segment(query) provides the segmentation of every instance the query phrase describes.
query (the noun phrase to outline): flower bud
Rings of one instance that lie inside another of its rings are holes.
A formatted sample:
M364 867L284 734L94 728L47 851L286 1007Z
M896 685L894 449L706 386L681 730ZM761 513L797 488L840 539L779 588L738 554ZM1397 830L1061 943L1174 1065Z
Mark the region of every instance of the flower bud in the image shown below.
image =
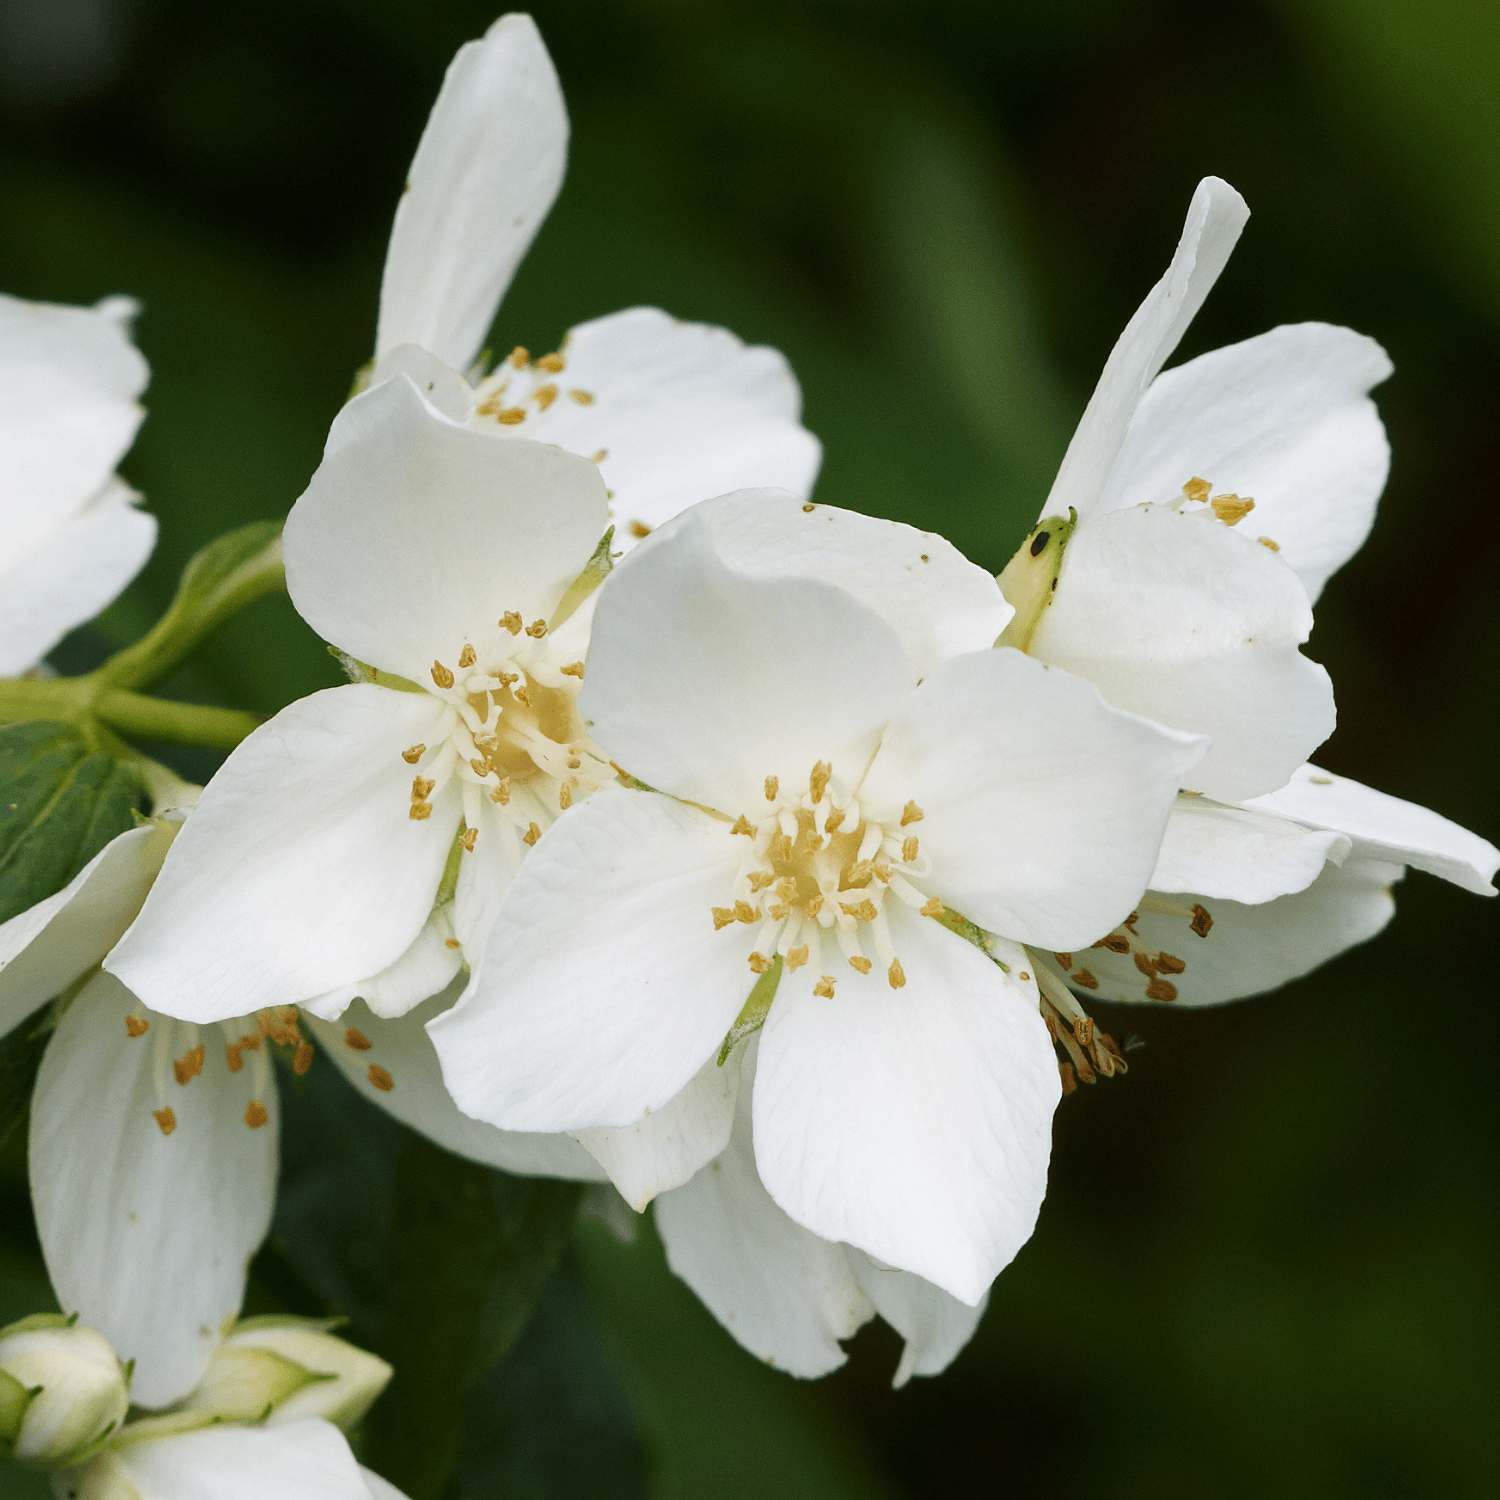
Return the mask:
M216 1351L202 1383L187 1400L187 1409L213 1412L228 1420L251 1421L266 1418L273 1423L318 1416L348 1430L361 1418L391 1378L392 1370L384 1361L329 1334L327 1322L281 1317L258 1317L240 1321Z
M98 1333L59 1315L37 1315L0 1329L0 1453L37 1467L56 1468L78 1463L91 1452L124 1420L129 1403L126 1375L109 1343Z

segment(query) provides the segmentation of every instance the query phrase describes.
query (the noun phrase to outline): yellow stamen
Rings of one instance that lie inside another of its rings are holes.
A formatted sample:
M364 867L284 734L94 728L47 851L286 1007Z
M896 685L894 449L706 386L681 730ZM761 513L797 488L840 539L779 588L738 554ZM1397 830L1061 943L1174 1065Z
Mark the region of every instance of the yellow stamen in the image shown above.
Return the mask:
M257 1129L263 1127L269 1119L267 1108L259 1101L253 1099L247 1106L244 1117L244 1123L251 1129Z
M427 745L420 743L410 747L402 752L402 758L407 764L415 765L426 751Z
M911 823L921 821L924 816L923 810L913 801L908 801L903 809L900 821L900 826L904 827Z
M128 1035L132 1038L137 1038L145 1034L149 1028L149 1022L143 1018L132 1015L126 1015L125 1023Z
M477 659L477 653L471 644L466 643L462 648L458 663L460 668L467 668L474 665Z
M872 965L870 960L861 956L854 956L849 958L849 965L862 974L867 974L871 971Z
M370 1083L381 1092L390 1092L395 1087L392 1075L384 1068L378 1065L372 1064L367 1072Z
M517 611L507 611L499 621L499 625L514 635L518 635L523 626L522 616Z
M159 1110L152 1111L153 1116L158 1124L163 1136L170 1136L176 1128L176 1119L174 1111L169 1107Z
M523 837L523 841L529 846L534 846L540 837L542 832L539 825L533 820L529 825L528 831Z
M898 958L893 958L888 969L888 981L892 989L899 989L907 983L902 967Z

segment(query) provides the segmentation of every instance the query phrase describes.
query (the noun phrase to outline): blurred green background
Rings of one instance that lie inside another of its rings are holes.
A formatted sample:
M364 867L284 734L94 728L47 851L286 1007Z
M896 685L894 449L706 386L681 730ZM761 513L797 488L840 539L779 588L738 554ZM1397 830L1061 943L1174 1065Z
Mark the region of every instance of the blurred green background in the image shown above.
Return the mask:
M1346 323L1382 340L1399 372L1379 394L1396 459L1374 539L1327 590L1311 650L1335 675L1341 723L1321 762L1495 835L1500 466L1500 7L1491 0L965 0L559 0L534 6L568 96L575 131L568 182L496 323L496 346L552 347L570 323L634 303L654 303L786 350L827 453L820 499L941 530L985 566L1000 568L1030 522L1105 353L1172 250L1194 182L1211 171L1236 184L1254 211L1241 248L1180 353L1185 356L1302 318ZM1051 1187L1036 1236L998 1283L979 1336L947 1375L890 1393L897 1341L880 1325L856 1338L847 1369L816 1386L792 1383L742 1354L668 1274L648 1225L630 1250L590 1224L553 1279L528 1333L469 1399L463 1497L1085 1497L1493 1495L1493 1428L1500 1392L1500 1217L1494 1183L1500 1132L1489 1032L1495 909L1417 875L1382 938L1278 995L1214 1013L1111 1015L1105 1023L1145 1038L1127 1078L1075 1094L1059 1112ZM379 272L394 198L447 59L496 15L495 4L333 0L4 0L0 5L0 289L73 303L124 290L142 299L150 417L124 470L164 522L158 554L131 594L58 657L83 659L150 622L190 552L231 524L284 513L316 465L327 426L371 346ZM322 647L279 599L247 611L174 684L183 695L268 708L336 678ZM325 1077L290 1112L287 1203L339 1157L333 1119L375 1141L382 1127ZM348 1300L287 1209L256 1277L266 1305ZM29 1311L41 1295L15 1141L0 1183L0 1313ZM358 1233L345 1226L337 1248L368 1269ZM379 1186L379 1153L345 1175Z

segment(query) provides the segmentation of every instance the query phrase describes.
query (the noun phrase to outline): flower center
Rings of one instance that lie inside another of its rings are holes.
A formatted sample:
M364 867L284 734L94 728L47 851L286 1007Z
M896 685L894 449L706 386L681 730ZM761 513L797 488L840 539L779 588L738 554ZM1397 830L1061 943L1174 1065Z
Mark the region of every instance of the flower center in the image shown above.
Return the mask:
M831 998L838 975L822 971L840 966L823 939L858 973L869 974L878 960L892 988L905 986L905 975L891 938L884 902L891 895L926 916L939 917L945 908L914 885L932 872L915 827L924 815L915 802L907 801L898 820L887 825L864 816L855 793L835 776L829 763L818 762L809 775L806 792L783 792L776 776L765 778L766 808L758 808L754 818L742 813L730 830L752 841L730 892L732 905L711 908L716 930L738 923L759 926L748 964L757 975L766 971L778 953L789 970L814 961L821 973L814 993Z

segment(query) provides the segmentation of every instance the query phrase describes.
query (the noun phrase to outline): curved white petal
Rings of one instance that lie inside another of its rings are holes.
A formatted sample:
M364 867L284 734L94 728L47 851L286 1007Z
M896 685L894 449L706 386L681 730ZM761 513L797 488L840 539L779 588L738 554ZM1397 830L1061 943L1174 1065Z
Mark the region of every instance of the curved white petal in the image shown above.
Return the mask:
M1182 908L1177 915L1148 910L1153 898L1148 893L1134 927L1152 956L1164 951L1186 964L1182 972L1168 971L1168 980L1177 993L1175 1005L1212 1005L1273 990L1380 932L1396 909L1390 888L1405 873L1400 865L1354 854L1340 867L1330 863L1307 889L1253 906L1194 894L1173 895L1169 902ZM1088 992L1105 999L1160 1003L1146 996L1147 979L1128 956L1094 949L1071 956L1099 982ZM1206 939L1190 930L1190 905L1203 905L1213 920Z
M712 1055L677 1097L633 1124L618 1128L599 1128L577 1132L576 1138L605 1170L625 1201L639 1213L660 1193L679 1187L726 1147L733 1122L739 1083L739 1068Z
M92 308L36 303L0 295L0 578L42 545L54 530L103 492L118 462L129 447L145 413L136 400L148 381L148 365L131 342L129 323L137 307L126 299L112 299Z
M113 601L144 565L154 546L158 527L155 518L135 507L140 497L120 481L112 481L88 507L64 519L39 546L7 571L0 561L0 676L15 676L29 669L71 629L92 618Z
M373 1015L388 1019L398 1018L447 987L463 965L463 953L454 933L451 904L435 907L416 939L394 963L376 975L300 1003L304 1012L331 1022L337 1020L354 1000L362 999Z
M557 195L566 165L568 121L556 73L533 21L525 14L508 14L495 21L482 40L464 44L453 59L418 146L395 217L381 287L376 356L402 344L418 344L455 369L464 370L475 358L516 268Z
M841 972L832 999L813 994L818 963L785 975L761 1033L753 1102L755 1156L761 1178L776 1203L804 1227L826 1239L841 1240L922 1277L972 1306L1031 1234L1045 1189L1051 1116L1060 1096L1059 1068L1038 1011L1035 981L1021 978L1026 955L1009 943L996 946L1009 974L951 931L893 902L890 933L905 973L905 987L890 989L884 973Z
M1139 403L1100 508L1107 510L1176 498L1187 481L1201 476L1217 491L1253 497L1255 510L1238 525L1252 536L1270 536L1315 602L1327 578L1352 556L1368 534L1389 468L1389 442L1369 391L1392 374L1392 363L1378 343L1349 329L1318 323L1280 326L1260 336L1211 352L1158 376Z
M757 1174L751 1137L753 1042L747 1056L733 1133L724 1152L682 1186L660 1196L654 1212L671 1270L688 1284L730 1334L756 1357L799 1378L817 1378L843 1365L847 1359L838 1341L851 1337L875 1312L852 1270L849 1251L796 1224L773 1202Z
M456 892L451 913L454 935L470 965L477 965L505 895L514 877L513 860L517 846L515 834L505 837L498 808L488 798L480 799L474 847L461 853Z
M1351 839L1333 830L1305 828L1287 819L1249 808L1229 807L1200 798L1180 796L1172 809L1149 887L1166 893L1195 892L1209 898L1225 898L1252 905L1304 889L1321 874L1325 863L1341 864L1352 848Z
M1041 515L1066 515L1070 506L1084 519L1097 512L1138 403L1169 357L1223 269L1250 214L1241 196L1224 181L1210 176L1200 182L1191 201L1182 236L1167 272L1150 292L1117 341L1067 451Z
M937 534L831 506L810 504L791 494L755 488L700 503L691 511L706 527L720 559L734 571L752 577L810 576L838 586L866 604L897 632L917 678L924 676L947 657L992 646L1014 614L992 575L971 562ZM664 528L650 543L656 547L683 522Z
M821 443L801 425L801 395L794 373L779 350L747 345L726 329L681 321L656 308L638 306L573 327L560 349L561 369L533 366L522 372L503 362L482 386L476 422L502 434L547 441L596 460L612 498L616 549L633 547L637 538L700 500L751 485L779 487L804 498L811 490L821 462ZM493 413L504 410L509 420L499 425Z
M1052 604L1043 612L1029 649L1035 657L1091 680L1110 703L1176 728L1208 735L1213 743L1187 785L1221 801L1239 801L1277 787L1334 730L1333 691L1326 670L1299 653L1313 626L1307 596L1296 574L1272 552L1205 513L1185 514L1166 506L1138 506L1094 518L1078 527L1067 547Z
M159 825L129 829L108 843L65 888L0 925L0 1036L9 1032L28 1015L101 960L132 921L154 880L177 827Z
M427 684L435 659L453 668L466 642L488 660L515 640L498 622L507 611L519 611L526 621L549 617L566 589L584 568L610 522L603 482L588 461L544 445L504 441L450 420L426 403L403 374L357 396L335 418L322 463L288 517L283 540L288 590L298 611L324 639L380 669Z
M460 423L467 422L475 407L475 394L465 377L428 351L416 344L399 344L388 350L377 359L360 389L368 389L404 373L427 403L442 415Z
M1051 949L1087 943L1125 916L1146 884L1177 788L1202 753L1202 742L1108 707L1089 683L1006 648L949 659L925 680L887 727L879 753L858 793L866 815L895 827L908 800L916 803L923 817L909 829L933 864L922 888L993 932Z
M271 1427L224 1424L141 1442L109 1456L142 1500L306 1500L369 1500L372 1495L401 1494L389 1486L376 1492L356 1462L343 1435L330 1422L311 1418Z
M461 1112L445 1088L438 1059L425 1028L428 1021L450 1008L464 987L461 980L396 1019L380 1020L363 1002L355 1001L336 1024L309 1017L305 1021L326 1053L361 1094L394 1117L454 1154L519 1175L604 1182L606 1174L582 1147L567 1135L500 1131Z
M1248 805L1311 827L1335 830L1353 839L1356 855L1413 866L1481 895L1494 894L1493 878L1500 863L1500 852L1493 844L1430 810L1309 765L1300 766L1283 788L1252 800Z
M618 765L654 788L735 816L762 807L765 779L776 775L784 785L803 784L817 761L827 761L849 785L857 784L877 743L882 727L916 680L900 641L889 625L852 594L814 577L750 576L727 568L715 550L708 525L690 513L661 542L640 550L619 566L601 592L579 706L597 742Z
M288 707L242 742L212 780L176 840L140 915L106 964L152 1007L193 1021L217 1020L319 996L384 969L401 957L426 923L459 820L457 783L432 794L429 820L410 819L412 768L402 758L403 748L433 740L442 705L434 697L363 684L324 690Z
M449 1090L463 1111L507 1129L547 1131L630 1125L672 1100L717 1050L754 984L747 962L754 935L750 926L716 932L711 911L725 900L747 843L709 815L656 794L605 788L558 821L525 860L492 932L483 962L459 1005L429 1025Z
M931 1376L942 1372L971 1339L987 1306L988 1296L981 1298L977 1306L971 1306L919 1277L882 1264L853 1248L847 1251L858 1280L880 1316L903 1336L905 1343L892 1386L902 1388L913 1375Z
M240 1310L248 1260L269 1229L277 1170L278 1102L270 1071L246 1064L231 1073L223 1036L146 1013L147 1032L131 1037L125 1019L144 1010L116 978L102 973L88 984L65 1013L43 1057L31 1110L30 1173L39 1234L51 1280L62 1306L105 1335L123 1360L136 1360L131 1399L144 1406L163 1406L186 1395L201 1378L224 1322ZM202 1044L201 1072L180 1085L171 1064L188 1058ZM170 1109L168 1134L155 1112Z

